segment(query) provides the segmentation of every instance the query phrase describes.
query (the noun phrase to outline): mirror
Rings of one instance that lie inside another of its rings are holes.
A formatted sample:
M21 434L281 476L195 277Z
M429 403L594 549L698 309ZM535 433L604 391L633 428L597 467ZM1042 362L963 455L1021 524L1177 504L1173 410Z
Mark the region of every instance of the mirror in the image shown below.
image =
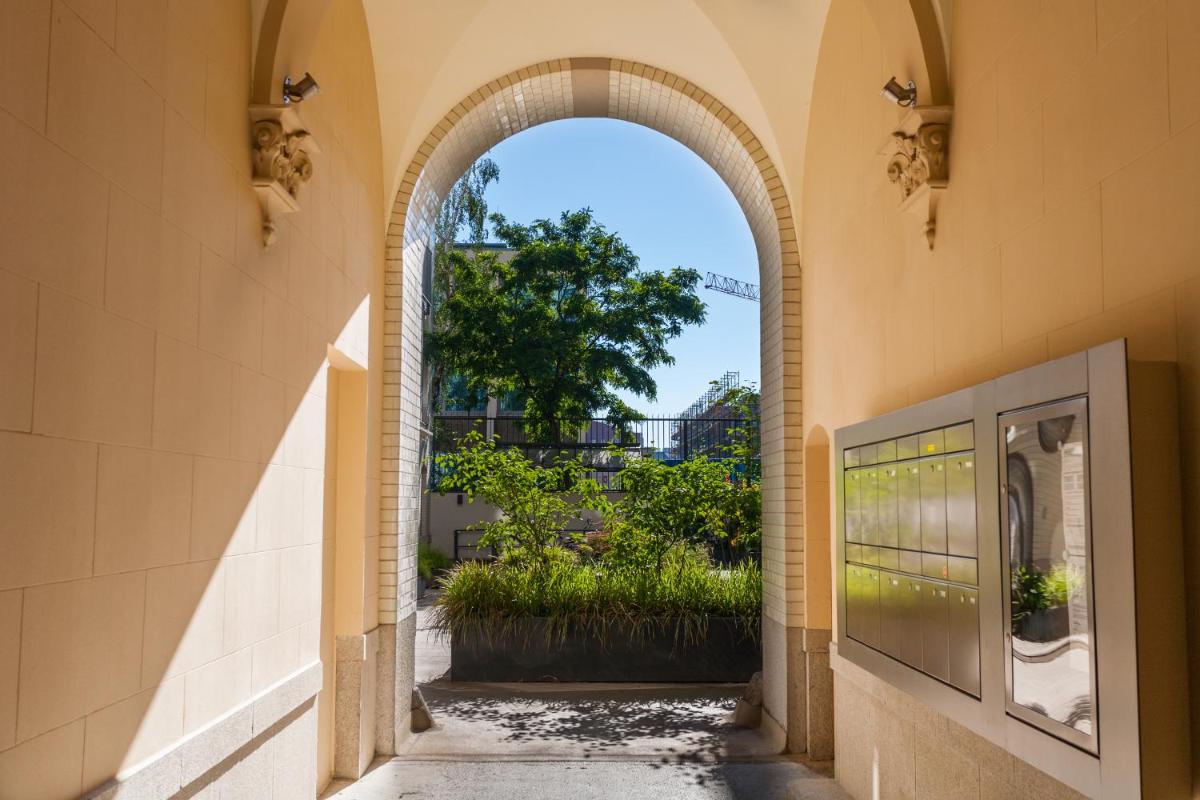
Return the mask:
M1096 752L1095 653L1091 595L1088 476L1088 427L1086 398L1080 398L999 416L1002 530L1006 543L1006 666L1008 712L1089 751Z

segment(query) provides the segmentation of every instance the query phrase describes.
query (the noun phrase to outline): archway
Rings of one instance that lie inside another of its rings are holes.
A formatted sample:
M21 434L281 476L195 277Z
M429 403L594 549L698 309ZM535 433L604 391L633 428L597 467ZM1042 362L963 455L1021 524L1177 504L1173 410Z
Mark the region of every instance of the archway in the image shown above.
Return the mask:
M799 580L803 570L801 498L787 484L802 471L799 256L790 203L778 172L751 130L717 99L680 76L642 64L608 58L572 58L544 62L512 72L479 88L448 112L424 141L403 178L392 211L386 250L383 373L381 549L396 556L381 560L381 623L394 625L381 639L381 647L395 647L396 675L393 700L381 709L379 748L386 753L406 723L412 680L411 648L415 610L415 552L419 527L420 377L422 359L421 272L435 217L448 189L477 157L508 136L542 123L580 116L608 117L644 125L672 137L694 151L722 177L744 211L757 248L761 285L763 476L764 663L767 682L765 702L768 713L782 725L789 725L787 628L804 625L804 601Z

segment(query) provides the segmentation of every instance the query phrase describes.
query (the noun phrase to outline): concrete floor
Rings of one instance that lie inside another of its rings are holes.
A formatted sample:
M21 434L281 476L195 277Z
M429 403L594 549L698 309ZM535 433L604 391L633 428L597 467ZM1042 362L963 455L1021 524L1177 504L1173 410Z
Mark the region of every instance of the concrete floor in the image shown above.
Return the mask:
M830 766L777 756L783 742L759 731L733 728L728 717L743 687L723 685L542 684L457 684L444 679L449 667L449 645L429 628L427 601L418 611L417 678L436 723L432 730L409 737L395 758L379 760L358 782L334 781L323 796L327 800L398 800L403 797L433 800L599 800L606 797L622 800L843 800L847 797L830 777Z

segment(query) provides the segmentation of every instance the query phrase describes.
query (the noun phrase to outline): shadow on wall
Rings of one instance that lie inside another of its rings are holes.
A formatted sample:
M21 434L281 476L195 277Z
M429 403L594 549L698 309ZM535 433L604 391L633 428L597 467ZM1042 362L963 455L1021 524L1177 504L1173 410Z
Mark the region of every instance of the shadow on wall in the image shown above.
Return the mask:
M80 613L102 631L111 614L144 614L140 664L119 661L95 665L104 674L95 680L136 681L140 671L140 693L88 717L120 716L115 724L102 724L103 740L87 739L83 787L85 791L200 728L301 667L331 655L320 648L331 631L332 593L335 443L329 438L337 411L336 381L326 381L332 370L325 361L324 342L298 350L294 366L311 377L304 391L239 372L256 404L279 408L277 420L268 415L247 421L246 433L262 448L259 462L194 456L190 477L192 494L186 562L147 570L144 597L132 585L142 581L142 572L95 579ZM58 671L31 678L53 692L59 679ZM353 317L369 313L366 297L338 328L350 327ZM234 767L241 759L231 758L217 769ZM155 459L173 460L176 456L155 453ZM101 449L101 481L107 452ZM158 463L156 474L168 471Z

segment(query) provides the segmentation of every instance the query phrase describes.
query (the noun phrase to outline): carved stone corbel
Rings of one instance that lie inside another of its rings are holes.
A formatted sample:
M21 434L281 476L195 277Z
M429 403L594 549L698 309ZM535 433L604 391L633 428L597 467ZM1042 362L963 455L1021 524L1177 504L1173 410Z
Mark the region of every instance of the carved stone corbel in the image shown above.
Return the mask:
M294 108L286 105L261 105L251 107L253 158L253 186L258 196L262 213L263 248L269 248L275 240L277 219L280 215L299 211L299 195L302 188L312 176L313 168L311 154L321 152L313 135L304 129Z
M934 248L938 205L948 182L948 156L952 108L944 106L932 107L915 107L906 114L898 129L894 131L884 149L889 158L887 164L888 178L900 189L900 210L920 215L924 222L924 232L930 249Z

